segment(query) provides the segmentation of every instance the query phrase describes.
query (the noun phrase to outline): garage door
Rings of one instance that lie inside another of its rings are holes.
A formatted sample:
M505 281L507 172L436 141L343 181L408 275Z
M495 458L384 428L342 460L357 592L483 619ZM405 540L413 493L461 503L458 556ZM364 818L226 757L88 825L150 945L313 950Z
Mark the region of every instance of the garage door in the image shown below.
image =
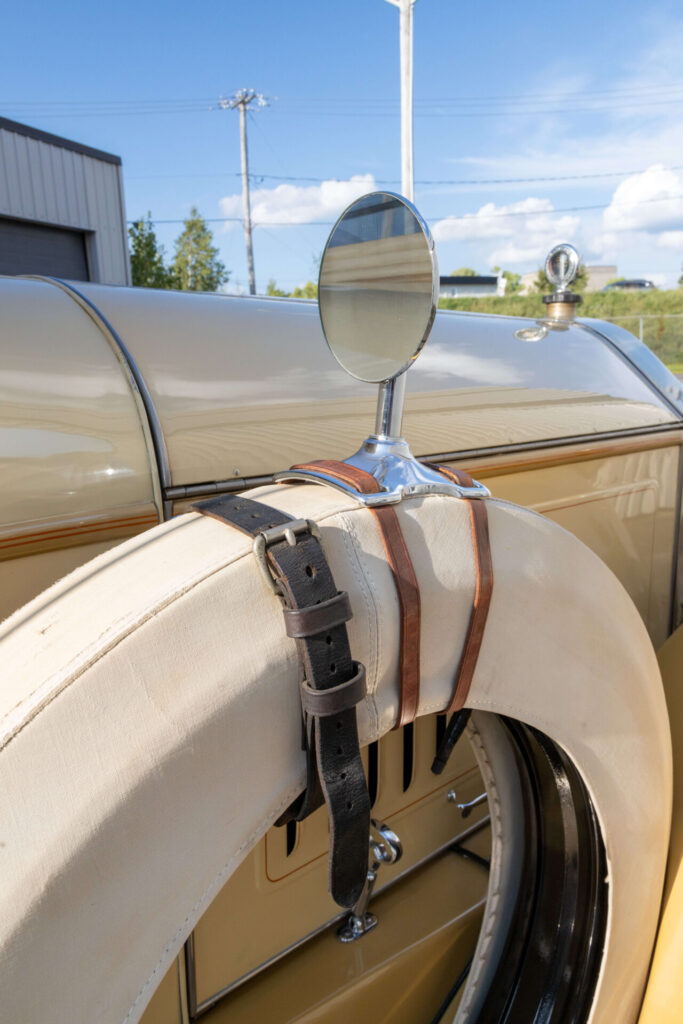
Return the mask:
M38 274L51 275L76 280L89 281L84 232L77 231L8 219L0 217L0 274Z

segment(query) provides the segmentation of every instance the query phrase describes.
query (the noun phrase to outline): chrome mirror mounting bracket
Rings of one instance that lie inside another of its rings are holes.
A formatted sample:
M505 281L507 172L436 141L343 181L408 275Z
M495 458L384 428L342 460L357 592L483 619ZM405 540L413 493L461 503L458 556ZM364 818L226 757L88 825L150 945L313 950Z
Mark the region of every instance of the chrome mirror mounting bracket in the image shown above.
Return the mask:
M491 495L483 485L476 483L471 487L457 485L415 458L401 433L406 374L427 340L434 320L438 301L439 278L435 247L429 229L414 206L402 197L390 192L370 193L351 204L334 225L323 254L319 280L319 312L324 335L333 356L353 378L379 384L375 431L346 463L373 476L380 487L376 493L364 494L318 468L295 469L274 475L277 482L298 480L328 484L370 507L399 503L405 497L432 494L452 495L463 498L479 498Z
M337 478L327 475L324 470L294 469L274 475L276 482L302 481L312 483L325 483L352 498L359 504L370 508L400 503L404 498L437 494L469 499L490 497L490 490L474 480L472 487L457 485L451 482L435 470L414 458L405 438L370 435L356 453L343 461L372 475L378 482L380 490L374 493L360 493Z

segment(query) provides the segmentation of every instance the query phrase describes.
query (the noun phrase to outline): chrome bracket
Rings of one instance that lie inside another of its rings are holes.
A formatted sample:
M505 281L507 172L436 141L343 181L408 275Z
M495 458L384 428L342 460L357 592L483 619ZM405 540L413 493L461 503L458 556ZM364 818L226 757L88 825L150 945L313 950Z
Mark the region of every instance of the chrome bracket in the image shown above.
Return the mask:
M382 864L392 864L400 861L403 851L402 844L399 837L386 825L371 819L372 831L369 838L370 848L370 864L363 889L357 902L337 932L338 939L343 943L350 943L359 939L377 926L378 921L377 916L367 911L377 878L378 872Z
M457 808L461 813L463 819L468 817L474 809L486 802L488 798L487 792L482 793L469 802L463 803L459 802L455 790L451 789L446 796L448 801L456 804Z
M490 498L490 491L483 485L475 481L472 487L463 486L453 483L437 471L415 459L405 439L371 434L365 441L359 451L343 461L348 465L361 469L373 476L379 485L379 492L361 494L349 485L317 469L294 469L276 474L275 479L278 483L296 480L328 484L367 507L395 504L408 497L432 494L450 495L461 498Z

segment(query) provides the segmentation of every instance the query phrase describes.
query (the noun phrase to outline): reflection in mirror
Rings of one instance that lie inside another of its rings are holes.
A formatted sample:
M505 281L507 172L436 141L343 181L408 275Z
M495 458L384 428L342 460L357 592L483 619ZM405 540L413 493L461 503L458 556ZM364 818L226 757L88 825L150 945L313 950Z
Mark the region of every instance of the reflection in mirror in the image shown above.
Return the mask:
M333 229L323 255L319 281L319 309L324 333L330 349L344 369L358 379L370 382L383 382L395 377L410 365L426 341L434 319L438 294L438 271L433 241L425 223L411 204L392 193L377 192L363 197L348 208Z

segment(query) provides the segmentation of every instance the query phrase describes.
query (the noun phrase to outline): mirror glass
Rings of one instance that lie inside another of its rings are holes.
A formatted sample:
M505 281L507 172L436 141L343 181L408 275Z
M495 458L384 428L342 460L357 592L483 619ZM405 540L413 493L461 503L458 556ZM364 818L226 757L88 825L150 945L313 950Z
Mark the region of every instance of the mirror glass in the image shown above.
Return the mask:
M434 244L426 224L409 201L391 193L376 192L358 199L343 213L330 234L322 259L319 281L319 308L324 333L330 349L343 368L355 378L369 382L386 381L398 375L410 365L426 342L435 315L439 280Z

